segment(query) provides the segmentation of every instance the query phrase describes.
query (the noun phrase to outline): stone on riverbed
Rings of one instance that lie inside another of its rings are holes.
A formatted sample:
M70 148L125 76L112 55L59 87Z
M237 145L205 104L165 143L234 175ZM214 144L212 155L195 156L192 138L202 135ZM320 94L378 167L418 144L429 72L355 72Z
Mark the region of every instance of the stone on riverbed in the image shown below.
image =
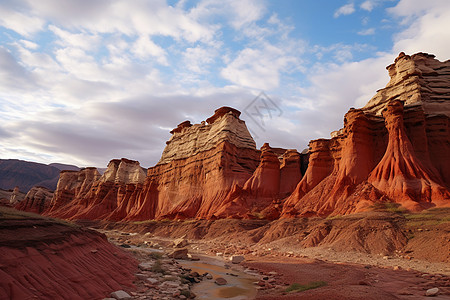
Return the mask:
M129 294L122 290L119 290L112 293L111 292L111 297L118 300L126 300L131 299L131 296Z
M187 253L188 255L188 249L186 248L182 248L178 249L175 249L167 254L169 258L180 259L186 259L188 258Z
M234 255L230 257L230 261L234 264L238 264L245 260L244 256L236 255Z
M223 277L218 277L217 279L216 277L215 283L218 285L226 285L227 283L226 279L222 278Z

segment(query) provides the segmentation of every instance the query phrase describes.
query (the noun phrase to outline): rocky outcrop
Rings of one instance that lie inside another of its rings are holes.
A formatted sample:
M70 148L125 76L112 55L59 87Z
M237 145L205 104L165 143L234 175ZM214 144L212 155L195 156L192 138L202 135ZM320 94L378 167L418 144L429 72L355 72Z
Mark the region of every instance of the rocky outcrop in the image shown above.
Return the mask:
M19 203L24 200L23 193L20 192L20 188L17 186L16 186L11 193L10 197L9 202L11 205L15 205Z
M172 137L166 143L167 145L158 164L164 164L174 160L188 158L216 147L221 141L226 141L239 148L255 149L256 145L247 128L244 121L239 119L240 113L238 110L228 107L223 107L216 110L215 114L200 124L191 125L190 121L186 121L178 125L178 127L171 131Z
M389 142L385 153L382 159L368 177L368 182L377 188L394 201L411 210L420 210L436 206L450 205L450 193L444 186L443 180L427 155L427 137L424 131L416 130L417 134L421 135L423 147L422 152L417 155L411 142L406 134L403 119L403 106L401 102L396 100L390 103L383 112L389 136ZM418 159L420 155L423 159Z
M243 218L256 218L275 219L279 217L281 208L280 204L280 200L291 193L301 178L301 155L295 150L288 150L277 148L271 148L267 142L261 148L260 163L250 178L245 183L242 188L239 186L235 186L226 201L222 208L217 211L217 217L222 218L236 217ZM276 153L282 153L279 157Z
M244 122L239 119L240 112L232 108L223 107L215 111L214 115L200 124L192 124L188 121L182 123L175 128L158 164L147 171L146 176L137 162L124 159L111 161L105 173L100 177L96 169L86 169L79 172L67 172L62 173L51 207L46 213L52 216L71 219L139 220L173 218L177 219L194 218L253 218L270 206L272 218L279 215L279 211L271 205L292 192L301 177L301 156L297 151L271 147L267 144L263 146L261 151L257 150Z
M427 53L419 53L409 56L402 52L395 60L395 62L387 67L389 73L390 79L386 87L378 91L374 97L362 108L368 113L381 116L383 110L389 102L396 100L404 102L405 107L416 106L420 106L426 115L442 114L450 117L450 106L447 104L450 99L450 61L441 62L435 59L435 56Z
M395 202L410 210L419 210L430 207L450 205L449 183L448 178L450 142L449 126L450 90L450 62L441 63L430 55L421 53L411 56L401 53L393 65L388 67L391 79L386 88L379 91L363 109L351 109L345 116L343 129L333 133L332 138L310 141L309 166L304 176L290 197L284 201L283 216L299 216L348 214L369 209L376 203L385 202Z
M62 172L55 194L53 198L51 207L45 214L57 217L71 219L88 219L109 218L114 218L113 213L120 211L127 202L130 191L129 187L132 186L134 191L137 186L142 184L145 178L145 171L140 167L139 162L123 158L119 159L111 160L105 172L101 176L96 168L87 168L80 171L70 171Z
M102 177L94 168L73 173L67 172L62 174L48 213L57 217L120 220L174 219L257 218L275 219L279 217L344 215L371 209L380 203L395 202L411 210L419 210L430 207L449 205L450 169L450 62L440 62L431 55L420 53L410 56L402 53L388 69L391 79L385 88L378 91L364 108L349 110L344 119L344 128L332 133L332 138L310 141L308 154L280 148L273 148L266 144L259 151L237 109L226 107L217 109L214 115L197 125L185 120L171 131L171 136L157 165L148 169L146 176L137 162L124 159L111 161Z
M25 198L26 194L21 192L20 191L19 187L15 187L14 189L10 190L6 190L0 189L0 205L11 206L13 206L21 202Z
M121 250L108 242L106 236L95 231L84 229L72 224L42 218L28 214L24 215L16 210L3 208L0 223L1 232L0 241L0 279L0 299L101 299L116 290L133 288L134 273L137 268L137 262Z
M49 208L53 196L53 192L44 187L36 186L31 188L29 192L25 196L24 200L17 204L15 207L20 210L32 212L40 214Z
M244 122L239 119L240 112L232 108L224 107L216 110L214 115L200 124L191 125L190 122L184 122L171 132L173 134L166 147L158 164L148 169L147 176L141 193L137 199L130 205L131 209L125 220L155 219L170 218L217 218L218 212L224 212L234 192L242 190L245 183L252 175L259 163L260 154ZM247 214L247 209L240 214Z

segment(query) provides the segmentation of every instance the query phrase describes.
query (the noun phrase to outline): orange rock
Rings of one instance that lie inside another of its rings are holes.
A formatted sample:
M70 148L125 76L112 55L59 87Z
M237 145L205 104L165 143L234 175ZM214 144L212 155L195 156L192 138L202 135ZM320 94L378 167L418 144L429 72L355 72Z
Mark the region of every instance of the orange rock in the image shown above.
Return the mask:
M282 213L283 217L296 216L346 214L369 209L376 202L396 202L408 209L418 210L435 206L450 206L449 183L448 183L450 164L450 141L449 126L450 106L448 100L450 77L450 63L435 61L434 56L422 53L411 56L401 53L393 65L388 67L391 79L386 88L379 91L364 108L359 110L351 109L345 116L343 129L333 133L332 139L311 141L309 164L307 171L291 196L285 200ZM396 99L406 99L404 110L402 102Z
M427 156L419 160L412 145L405 131L403 123L403 104L399 101L392 101L383 112L389 136L389 142L384 156L369 176L368 181L391 198L394 202L401 203L405 208L416 211L420 210L438 205L450 204L450 194L448 190L442 186L444 181L439 177L437 171L432 165ZM426 135L422 135L425 140L421 141L426 145ZM421 153L423 157L427 153Z
M22 201L15 206L16 209L37 213L41 213L45 211L50 205L53 196L53 192L44 187L36 186L32 188L26 195L23 201Z
M450 104L450 61L440 62L431 55L420 53L411 56L401 53L392 65L387 68L391 79L385 88L379 90L363 109L350 109L344 119L344 128L332 133L332 138L310 141L308 154L300 154L296 151L270 147L267 143L259 151L238 111L227 106L216 110L213 116L200 124L193 124L189 121L182 122L174 129L157 165L148 169L146 175L137 162L124 159L111 161L106 172L101 177L95 169L86 169L79 172L62 172L48 214L64 218L123 220L171 219L260 218L275 219L279 217L349 214L370 209L374 204L382 202L396 202L411 210L450 205ZM305 157L309 157L308 168L304 162Z

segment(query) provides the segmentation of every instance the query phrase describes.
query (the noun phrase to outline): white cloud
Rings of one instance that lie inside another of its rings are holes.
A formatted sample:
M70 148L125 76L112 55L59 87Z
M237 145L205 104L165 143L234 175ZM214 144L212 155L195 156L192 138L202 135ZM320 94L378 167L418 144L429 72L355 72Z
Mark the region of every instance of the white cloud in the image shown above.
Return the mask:
M261 19L266 12L264 1L252 0L231 0L227 1L215 0L202 0L191 10L190 15L194 18L200 20L205 20L210 21L215 18L220 17L226 18L227 22L236 30L240 30Z
M183 57L184 64L189 71L196 73L208 73L208 66L214 62L216 57L217 57L218 53L217 49L210 47L206 48L198 45L198 46L191 48L187 48L184 54L184 59Z
M397 53L402 51L406 53L426 52L434 54L441 60L447 60L450 56L450 33L448 29L450 26L450 1L440 1L438 0L429 2L415 1L412 0L408 1L401 0L398 5L390 10L391 13L399 17L404 18L408 28L394 36L394 45L393 50Z
M29 49L35 50L40 47L39 46L39 45L33 42L27 40L23 40L23 39L19 41L23 46Z
M140 36L133 45L131 50L138 58L143 59L147 59L150 57L155 57L160 64L168 66L167 56L166 58L167 54L165 50L150 40L148 36Z
M110 1L100 0L96 1L80 0L67 0L63 2L56 0L41 0L39 1L29 1L30 10L33 14L45 17L51 22L72 30L84 30L93 34L100 33L121 33L129 36L140 35L160 35L167 36L177 39L183 39L189 42L194 42L201 41L205 42L210 41L213 37L214 32L213 28L202 25L179 8L170 6L163 0L148 1L144 0L135 0L132 5L127 1L122 1L118 0ZM41 25L37 30L42 29Z
M364 1L360 6L361 9L371 12L369 11L372 11L375 6L375 1L371 0L366 0L368 1Z
M365 29L358 32L358 35L366 36L369 35L374 35L375 33L375 28L367 28L369 29Z
M71 33L60 28L54 25L49 25L49 30L58 36L59 40L56 41L56 43L63 47L72 47L79 48L85 51L92 51L96 49L99 45L101 41L100 37L96 34L90 34L82 32L80 33Z
M260 90L270 90L278 87L280 83L280 79L281 73L289 71L300 67L300 59L290 51L292 51L288 45L280 46L276 46L265 43L256 48L246 48L239 52L236 58L221 71L221 75L226 79L234 83L242 86L254 88ZM301 49L295 49L301 52Z
M26 37L29 37L42 29L45 23L41 18L34 16L30 16L26 14L16 11L0 4L0 26L10 29Z
M344 5L337 9L334 14L334 18L337 18L342 15L349 15L355 12L354 4L353 3L349 3L349 4Z

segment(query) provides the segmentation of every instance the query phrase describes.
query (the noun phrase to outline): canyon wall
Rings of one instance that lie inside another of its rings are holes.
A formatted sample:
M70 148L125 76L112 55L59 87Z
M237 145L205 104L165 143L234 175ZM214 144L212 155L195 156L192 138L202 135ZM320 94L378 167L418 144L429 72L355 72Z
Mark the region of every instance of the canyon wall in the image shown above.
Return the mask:
M432 55L421 53L410 56L401 53L393 65L387 67L391 78L385 89L380 89L363 109L350 109L344 119L344 128L334 133L332 139L323 139L310 142L310 158L308 170L292 195L285 200L282 213L284 217L317 215L322 216L346 214L367 210L379 203L396 203L413 212L436 206L450 206L449 180L450 160L450 130L449 126L450 108L450 61L438 62Z
M251 218L260 217L263 209L271 208L263 214L271 218L277 218L280 212L277 202L292 192L301 178L301 156L296 150L272 149L267 143L259 151L237 109L223 107L216 110L213 116L200 124L192 124L188 121L183 122L174 129L157 165L148 169L145 176L138 162L125 159L111 161L102 177L94 167L75 172L67 171L62 173L50 207L44 214L69 219L104 219L118 221L157 219L180 219L193 218L208 219L232 217L237 218Z
M157 165L148 169L146 175L138 162L125 159L111 161L105 173L101 176L95 168L62 172L54 195L48 209L43 214L70 219L104 219L118 221L176 219L256 218L273 219L285 217L342 215L373 209L374 206L394 203L412 211L416 211L432 207L450 205L450 121L450 61L440 62L431 55L420 53L411 56L401 53L387 69L391 78L386 87L382 89L361 109L350 109L344 118L344 127L332 133L332 138L310 141L308 154L301 154L292 149L273 148L265 144L258 150L238 110L228 107L218 108L210 118L200 124L184 121L171 131L171 136Z
M14 206L15 208L20 210L32 212L40 214L49 208L51 201L53 197L53 192L44 187L36 186L29 190L24 199Z

